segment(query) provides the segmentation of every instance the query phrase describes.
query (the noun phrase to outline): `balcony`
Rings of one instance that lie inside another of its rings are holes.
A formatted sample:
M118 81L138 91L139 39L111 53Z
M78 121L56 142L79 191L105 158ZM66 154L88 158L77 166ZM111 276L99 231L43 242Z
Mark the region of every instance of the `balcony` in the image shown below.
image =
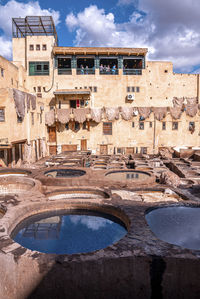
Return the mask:
M76 74L79 75L91 75L95 74L95 68L77 68L76 70Z
M58 68L58 75L71 75L72 73L72 69L70 68Z
M118 75L118 69L117 68L113 69L112 67L112 69L108 68L101 68L100 66L99 71L100 75Z
M142 69L123 69L123 75L142 75Z

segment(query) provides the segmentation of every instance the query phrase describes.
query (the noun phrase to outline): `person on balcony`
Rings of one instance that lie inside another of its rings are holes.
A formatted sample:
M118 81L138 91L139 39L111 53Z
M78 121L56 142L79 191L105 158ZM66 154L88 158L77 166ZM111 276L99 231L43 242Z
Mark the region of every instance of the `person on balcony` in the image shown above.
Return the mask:
M112 74L115 74L116 72L116 65L114 64L112 68Z
M84 68L82 64L81 67L81 74L84 74Z
M100 73L103 73L104 69L103 64L101 64L100 67Z
M85 74L88 75L89 69L87 65L86 64L85 70Z

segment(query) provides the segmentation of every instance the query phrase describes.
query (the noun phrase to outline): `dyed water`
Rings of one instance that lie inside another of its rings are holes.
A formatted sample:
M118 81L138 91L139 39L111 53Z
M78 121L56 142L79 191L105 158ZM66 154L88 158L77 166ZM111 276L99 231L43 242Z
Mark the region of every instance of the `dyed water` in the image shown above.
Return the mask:
M46 172L45 171L45 176L52 177L76 177L83 176L86 172L82 170L72 169L55 169L57 170L53 170Z
M118 219L109 215L77 210L75 213L70 211L70 215L67 211L61 214L55 212L46 214L41 214L28 218L19 225L12 234L13 239L24 247L41 252L47 253L64 254L83 253L98 250L106 247L120 240L127 232L127 231L123 223Z
M179 246L190 249L200 249L200 208L192 207L167 207L165 208L161 208L155 209L150 212L146 215L146 220L152 231L158 238L171 244L179 245Z
M109 173L108 174L107 172L106 177L109 177L109 179L118 181L127 180L144 180L149 177L149 174L144 172L136 171L114 171Z

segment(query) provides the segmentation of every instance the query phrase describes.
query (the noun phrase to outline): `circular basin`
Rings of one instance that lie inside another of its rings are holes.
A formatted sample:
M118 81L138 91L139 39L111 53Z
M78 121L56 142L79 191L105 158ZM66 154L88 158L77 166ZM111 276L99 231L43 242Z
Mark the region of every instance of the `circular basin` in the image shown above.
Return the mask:
M113 171L106 173L106 175L105 176L110 179L116 181L126 181L124 180L133 181L144 180L150 177L150 174L146 173L148 172L139 171L122 170L118 171Z
M63 211L56 211L40 214L27 218L17 226L11 234L11 236L16 242L29 249L45 253L64 254L83 253L95 251L106 247L118 241L127 233L127 229L122 221L115 217L107 214L99 213L87 210L67 210Z
M74 177L79 177L85 175L86 172L82 170L74 169L55 169L53 170L52 170L45 172L45 176L50 177L65 177L69 178Z
M31 174L31 171L18 169L6 168L4 169L0 169L0 177L13 176L27 176Z
M101 190L89 189L74 189L72 190L67 190L57 191L49 193L46 194L50 200L76 199L82 199L87 198L94 199L98 198L99 199L105 198L109 198L109 194Z
M153 233L160 239L171 244L178 245L185 248L199 250L200 248L200 229L199 231L200 223L200 208L198 207L175 206L171 207L167 207L157 208L147 213L145 217L148 224Z
M8 194L21 193L29 190L35 186L35 182L31 179L30 178L14 177L0 177L0 194Z

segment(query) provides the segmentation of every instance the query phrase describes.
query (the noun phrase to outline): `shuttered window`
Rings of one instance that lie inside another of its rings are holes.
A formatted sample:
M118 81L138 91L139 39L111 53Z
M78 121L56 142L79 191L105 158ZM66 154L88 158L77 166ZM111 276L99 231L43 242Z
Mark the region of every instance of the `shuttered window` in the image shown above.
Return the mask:
M112 135L112 122L104 122L103 125L103 135Z
M4 108L0 108L0 122L5 122L5 109Z

